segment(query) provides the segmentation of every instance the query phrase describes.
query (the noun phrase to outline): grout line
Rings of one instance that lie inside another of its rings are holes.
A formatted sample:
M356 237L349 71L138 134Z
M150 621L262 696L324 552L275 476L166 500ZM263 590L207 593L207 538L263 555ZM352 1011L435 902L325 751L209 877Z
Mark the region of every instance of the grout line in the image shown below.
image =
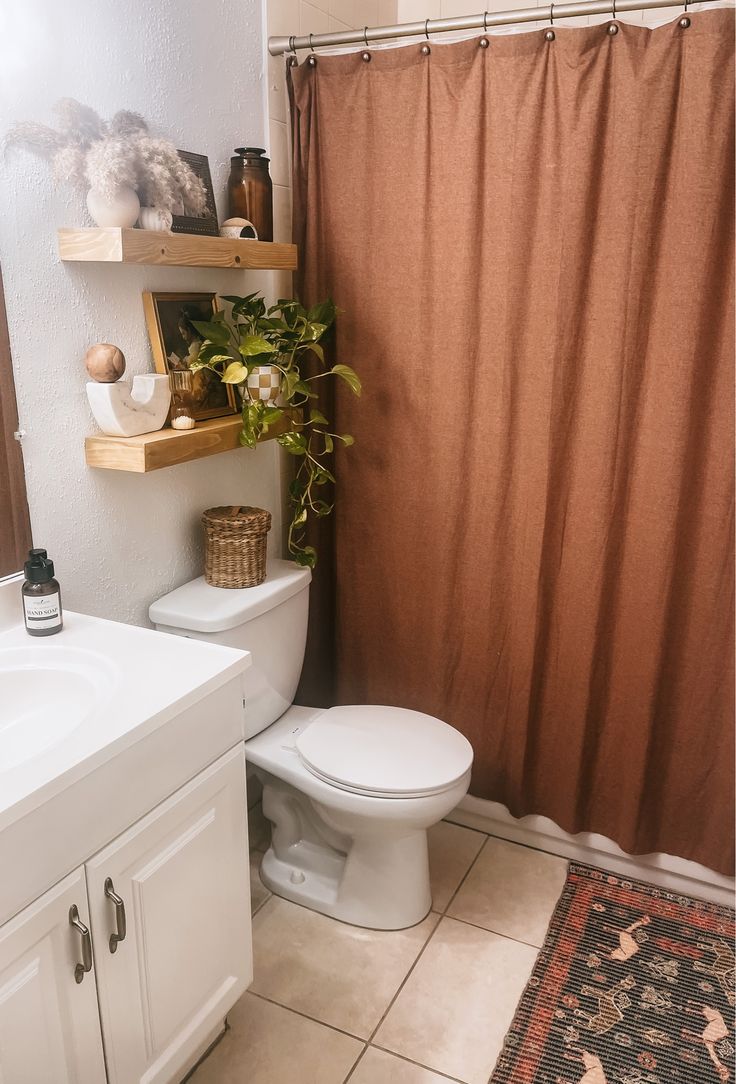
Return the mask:
M265 1002L269 1003L286 1011L294 1014L359 1042L367 1045L367 1039L363 1036L359 1036L329 1023L311 1016L305 1012L283 1004L267 996L249 988L247 992Z
M376 1026L370 1034L368 1042L371 1043L404 987L424 953L441 923L443 917L440 913L440 916L400 984L383 1013ZM430 914L439 914L438 912L430 911Z
M273 894L269 891L268 896L264 899L261 902L255 909L251 911L251 920L256 916L265 905L271 899Z
M366 1042L348 1074L344 1079L343 1084L348 1084L348 1082L355 1072L367 1051L368 1049L368 1044Z
M442 917L471 927L491 934L502 939L517 943L533 949L537 952L541 951L542 945L536 945L517 937L512 936L467 920L451 915L444 914ZM555 901L549 916L549 921L551 921L556 906L558 901Z
M436 1075L442 1080L446 1080L451 1081L455 1084L468 1084L468 1082L457 1077L451 1076L429 1065L412 1059L387 1048L371 1042L370 1047L389 1054L397 1059L431 1072Z
M458 884L455 890L451 896L442 914L447 915L448 911L464 884L483 852L488 842L489 837L487 833L483 833L486 837L484 842L479 849L473 860Z

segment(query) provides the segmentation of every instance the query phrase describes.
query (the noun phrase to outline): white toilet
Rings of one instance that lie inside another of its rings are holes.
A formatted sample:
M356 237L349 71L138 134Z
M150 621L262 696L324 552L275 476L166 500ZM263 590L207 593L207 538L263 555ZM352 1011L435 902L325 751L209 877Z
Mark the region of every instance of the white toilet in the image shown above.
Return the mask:
M265 583L251 589L231 590L210 587L202 576L161 598L150 607L150 617L157 629L251 651L253 664L246 674L245 755L263 784L263 812L273 825L272 842L262 862L261 879L274 893L345 922L378 929L399 929L418 923L431 909L426 830L445 816L467 794L473 750L462 734L434 717L401 708L360 705L321 710L293 705L304 654L307 626L310 571L287 561L271 560Z

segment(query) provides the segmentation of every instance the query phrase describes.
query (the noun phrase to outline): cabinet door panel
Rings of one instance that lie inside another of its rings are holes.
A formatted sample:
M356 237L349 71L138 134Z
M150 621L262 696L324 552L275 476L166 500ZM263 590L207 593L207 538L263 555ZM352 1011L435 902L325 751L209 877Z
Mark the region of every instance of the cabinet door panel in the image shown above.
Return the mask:
M90 904L95 935L103 1033L110 1084L159 1084L177 1079L177 1074L250 983L252 978L244 753L242 744L219 760L100 853L87 866ZM117 927L116 909L104 890L108 877L126 907L126 935L112 954L108 939Z
M80 934L70 926L69 911L73 904L77 907L81 921L88 926L85 873L81 869L70 875L0 929L0 1081L4 1084L104 1084L105 1075L95 983L94 970L84 974L81 984L75 981L75 967L82 960Z

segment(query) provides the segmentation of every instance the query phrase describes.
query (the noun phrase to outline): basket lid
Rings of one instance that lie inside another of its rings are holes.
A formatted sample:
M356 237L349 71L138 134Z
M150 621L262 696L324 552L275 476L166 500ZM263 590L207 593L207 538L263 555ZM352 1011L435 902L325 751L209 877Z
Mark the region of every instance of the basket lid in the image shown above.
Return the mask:
M203 576L183 585L151 604L148 614L152 623L194 632L213 633L226 631L255 618L285 601L308 587L311 579L311 571L290 561L272 559L268 561L266 581L257 586L240 589L228 589L209 586Z
M206 510L202 515L202 520L207 526L227 528L250 525L259 527L265 530L270 530L271 522L271 513L265 509L249 506L219 506Z

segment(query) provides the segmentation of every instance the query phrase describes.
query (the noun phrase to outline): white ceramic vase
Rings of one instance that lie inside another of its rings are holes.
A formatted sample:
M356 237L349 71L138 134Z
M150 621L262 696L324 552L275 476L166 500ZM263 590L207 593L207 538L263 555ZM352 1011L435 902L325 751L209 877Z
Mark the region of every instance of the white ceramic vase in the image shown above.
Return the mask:
M129 228L133 227L138 219L140 211L140 203L136 192L130 187L124 186L119 189L114 201L108 200L103 197L93 188L89 190L86 200L88 211L98 227L114 227Z
M162 232L171 232L173 220L173 216L171 212L161 208L155 207L141 207L138 222L139 227L146 230Z

